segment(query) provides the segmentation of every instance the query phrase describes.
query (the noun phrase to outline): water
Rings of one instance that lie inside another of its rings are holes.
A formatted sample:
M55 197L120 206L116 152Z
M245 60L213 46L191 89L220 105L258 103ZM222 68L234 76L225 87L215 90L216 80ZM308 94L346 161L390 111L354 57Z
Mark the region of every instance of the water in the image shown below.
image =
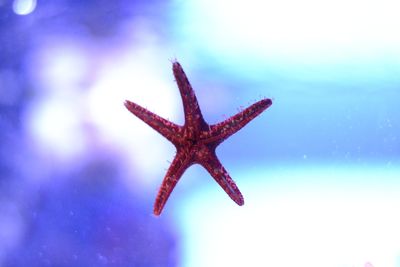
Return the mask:
M124 0L108 2L45 2L14 0L0 5L0 266L220 266L377 266L400 267L400 258L398 210L400 206L400 118L400 48L398 6L394 1L282 1L278 2L172 1L133 2ZM129 99L178 124L183 124L183 110L180 96L172 75L171 60L179 60L195 90L205 119L211 124L219 122L263 97L271 98L274 105L218 147L217 155L244 195L245 204L242 208L236 205L201 166L193 166L186 171L170 198L161 217L152 216L152 207L158 187L176 152L170 143L127 111L122 102Z

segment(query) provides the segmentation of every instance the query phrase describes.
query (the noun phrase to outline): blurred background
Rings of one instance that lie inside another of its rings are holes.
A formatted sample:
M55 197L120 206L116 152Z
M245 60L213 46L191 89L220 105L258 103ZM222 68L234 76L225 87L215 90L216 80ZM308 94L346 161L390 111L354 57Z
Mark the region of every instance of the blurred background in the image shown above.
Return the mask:
M196 0L106 1L102 0L74 1L0 0L0 266L209 266L400 267L400 52L400 3L394 0L304 0L260 1ZM195 90L205 119L213 125L263 97L272 98L273 105L239 132L218 147L217 154L245 196L245 206L237 207L205 170L197 165L188 168L172 194L161 217L152 216L152 207L158 188L175 153L173 145L125 109L123 103L126 98L178 124L183 124L183 107L171 70L171 61L179 60Z

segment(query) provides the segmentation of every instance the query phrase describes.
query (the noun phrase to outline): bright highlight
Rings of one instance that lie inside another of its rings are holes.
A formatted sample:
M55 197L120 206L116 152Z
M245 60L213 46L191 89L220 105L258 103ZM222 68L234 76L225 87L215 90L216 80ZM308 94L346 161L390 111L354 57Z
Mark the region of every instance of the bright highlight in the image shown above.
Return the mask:
M13 10L16 14L21 15L27 15L31 13L35 10L37 3L37 1L35 0L15 0L13 3Z

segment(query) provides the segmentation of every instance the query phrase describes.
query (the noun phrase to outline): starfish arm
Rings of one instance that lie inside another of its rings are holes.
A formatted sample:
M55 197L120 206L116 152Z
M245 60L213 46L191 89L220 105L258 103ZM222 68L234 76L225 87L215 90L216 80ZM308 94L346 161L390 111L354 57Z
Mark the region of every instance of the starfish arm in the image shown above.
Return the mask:
M215 180L224 190L228 194L230 198L240 206L244 205L244 199L240 191L235 183L228 173L222 165L215 154L215 151L209 155L208 159L202 160L201 164L210 174Z
M166 138L170 141L175 144L179 142L180 138L180 134L181 128L177 125L153 113L137 104L130 101L126 100L124 104L127 109L136 116L147 124Z
M173 62L173 72L179 89L183 104L185 120L185 125L189 126L195 131L200 130L206 124L203 118L196 96L188 79L180 64L177 62Z
M190 154L187 150L182 149L178 151L165 176L159 190L155 201L154 208L154 213L157 217L160 215L171 193L175 187L177 183L185 171L189 166L193 164Z
M272 101L269 99L264 99L257 102L235 115L220 123L210 126L210 131L203 138L211 141L220 140L219 143L226 139L238 131L242 128L248 123L260 114L270 106L272 105Z

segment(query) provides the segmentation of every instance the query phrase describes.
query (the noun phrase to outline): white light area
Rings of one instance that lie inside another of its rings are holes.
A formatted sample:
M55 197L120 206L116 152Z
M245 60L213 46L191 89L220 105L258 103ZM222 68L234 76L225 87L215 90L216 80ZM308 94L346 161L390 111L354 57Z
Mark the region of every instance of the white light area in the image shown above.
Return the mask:
M180 19L176 21L177 30L184 35L186 47L188 42L199 49L205 49L219 57L226 56L230 58L254 56L258 59L279 60L292 60L307 63L314 61L340 60L344 57L353 57L364 56L369 58L373 52L383 55L390 55L392 51L399 55L400 51L400 36L398 32L400 25L400 17L398 13L400 2L395 0L371 0L367 1L357 0L311 0L299 1L293 0L271 1L264 1L252 0L248 1L210 0L192 0L185 3L180 2L176 4L182 9Z
M65 160L72 160L85 151L87 142L82 124L82 109L77 97L76 102L69 99L64 99L56 95L44 98L36 102L26 110L25 117L27 127L32 139L41 151L56 159Z
M27 15L31 13L35 10L37 3L37 1L35 0L14 0L13 5L13 10L16 14L21 15Z
M26 124L34 142L42 148L42 152L53 154L55 159L68 160L64 163L74 163L69 160L80 160L81 156L90 155L92 150L104 151L108 149L121 155L121 166L131 173L125 177L139 177L144 179L125 181L136 188L149 184L154 191L153 183L160 183L159 177L168 166L168 160L172 160L175 148L164 138L128 111L124 106L124 101L128 99L137 103L164 117L175 121L173 115L182 109L177 88L172 75L172 65L169 59L170 55L166 56L160 50L153 33L139 28L134 24L135 28L128 33L124 31L123 36L105 43L89 43L90 40L72 39L66 36L47 36L36 50L31 53L25 64L30 71L37 95L35 101L25 112Z
M176 217L183 232L183 259L182 266L229 266L320 267L355 267L374 266L397 267L400 256L400 218L398 210L400 206L399 184L400 168L385 169L385 167L369 168L357 167L353 169L337 167L293 168L289 166L285 169L275 169L274 171L242 172L238 184L245 198L245 205L241 207L235 205L215 183L208 181L209 185L192 194L177 207Z
M64 93L71 93L75 94L76 89L81 89L82 85L90 76L90 71L91 67L89 63L91 59L89 58L88 47L86 47L77 40L69 39L61 36L57 36L44 41L40 48L34 51L27 61L27 65L30 70L31 75L40 89L46 91L64 91Z
M31 139L43 155L65 163L71 163L78 160L78 156L85 152L88 146L88 136L84 129L85 121L84 104L83 100L84 92L82 85L88 72L89 67L87 54L84 46L80 45L77 40L69 40L61 37L57 38L44 40L38 49L32 50L31 54L27 57L25 62L36 90L33 101L25 110L23 120Z
M168 166L167 160L172 160L175 149L171 143L127 110L124 105L125 99L136 103L165 118L177 123L175 116L182 108L178 97L178 90L173 80L171 63L166 58L160 66L155 65L160 62L147 53L141 54L134 51L122 51L121 53L113 54L104 61L103 69L98 74L98 78L90 89L87 97L88 105L88 112L90 119L102 133L106 136L108 140L112 140L114 146L119 147L121 152L126 153L127 163L139 177L146 177L139 182L151 185L159 180L159 175L163 174ZM153 177L158 179L154 181ZM137 180L134 185L137 186Z

